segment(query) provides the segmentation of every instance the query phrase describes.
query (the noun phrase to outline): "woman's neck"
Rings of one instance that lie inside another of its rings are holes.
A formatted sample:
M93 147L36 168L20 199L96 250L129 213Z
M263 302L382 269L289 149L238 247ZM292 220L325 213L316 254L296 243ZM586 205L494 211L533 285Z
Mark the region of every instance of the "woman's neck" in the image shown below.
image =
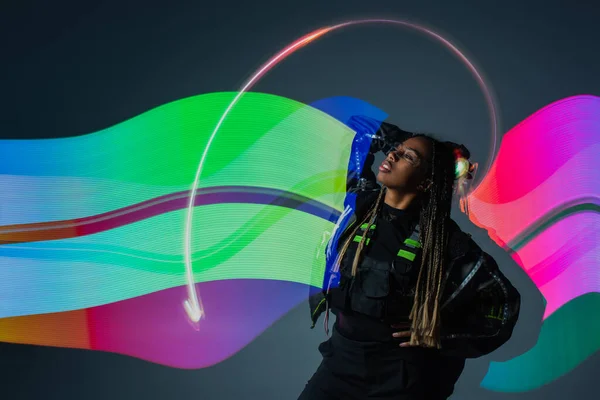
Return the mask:
M406 210L412 205L413 205L417 197L417 193L403 193L396 190L391 189L387 188L385 195L384 202L391 207L402 210Z

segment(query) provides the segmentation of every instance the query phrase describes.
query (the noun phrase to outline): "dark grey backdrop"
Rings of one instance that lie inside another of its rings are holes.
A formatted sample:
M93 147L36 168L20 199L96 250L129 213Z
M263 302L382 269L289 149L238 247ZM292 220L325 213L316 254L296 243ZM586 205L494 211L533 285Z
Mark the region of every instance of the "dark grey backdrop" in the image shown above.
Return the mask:
M599 10L589 1L372 1L241 1L166 3L89 1L3 1L0 5L1 64L0 69L0 137L29 138L70 136L96 131L168 102L206 92L236 90L255 68L292 40L316 28L354 17L412 17L444 30L474 56L495 87L505 131L548 103L568 96L586 93L600 95ZM345 95L361 98L390 113L390 120L407 129L428 131L466 144L484 164L489 144L487 112L480 91L463 66L446 50L422 36L394 27L362 26L334 33L294 55L262 80L254 90L278 94L307 103L330 96ZM0 376L2 399L269 399L278 400L295 399L319 362L317 344L326 337L321 329L309 330L307 304L292 311L241 352L215 367L194 371L172 369L115 354L4 344L0 344ZM478 388L490 359L507 359L533 346L540 326L541 298L524 274L482 233L457 214L457 221L497 258L503 269L523 294L523 311L513 339L493 356L469 362L453 399L593 399L597 398L594 380L600 368L600 354L593 355L573 372L542 389L522 394L491 393Z

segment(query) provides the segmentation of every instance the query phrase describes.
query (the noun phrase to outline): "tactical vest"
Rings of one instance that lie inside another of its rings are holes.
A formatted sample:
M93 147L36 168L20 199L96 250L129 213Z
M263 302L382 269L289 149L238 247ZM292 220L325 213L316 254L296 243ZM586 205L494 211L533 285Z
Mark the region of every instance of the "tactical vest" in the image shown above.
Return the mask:
M349 310L370 316L385 321L396 321L408 318L413 303L414 291L420 265L421 253L421 246L419 242L419 227L416 226L411 236L404 241L393 262L379 261L365 254L376 230L376 220L366 233L368 224L361 225L354 236L340 264L340 282L339 287L331 291L331 307L343 310ZM359 243L364 235L366 235L362 256L358 266L356 276L352 277L351 271L354 258ZM352 232L354 228L350 226L345 232ZM342 239L339 243L344 243L346 239Z

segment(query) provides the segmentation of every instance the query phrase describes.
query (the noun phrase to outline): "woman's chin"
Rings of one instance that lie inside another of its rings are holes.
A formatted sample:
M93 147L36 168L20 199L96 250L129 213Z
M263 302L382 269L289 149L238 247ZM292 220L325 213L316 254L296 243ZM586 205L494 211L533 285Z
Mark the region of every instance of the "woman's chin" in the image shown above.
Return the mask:
M388 181L389 173L379 171L376 177L377 182L384 186L388 186Z

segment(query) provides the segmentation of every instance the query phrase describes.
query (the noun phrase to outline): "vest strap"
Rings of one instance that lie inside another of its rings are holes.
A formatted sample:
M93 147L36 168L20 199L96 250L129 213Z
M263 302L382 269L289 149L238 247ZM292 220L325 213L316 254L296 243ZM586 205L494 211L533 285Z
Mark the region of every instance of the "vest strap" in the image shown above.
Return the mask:
M421 246L420 242L418 241L419 237L419 226L417 225L413 231L410 237L405 240L403 244L405 248L401 248L397 254L397 256L404 258L410 261L414 261L417 253Z
M363 236L358 236L358 235L354 237L353 241L358 243L362 240ZM368 246L369 245L370 239L371 238L367 238L365 242Z

